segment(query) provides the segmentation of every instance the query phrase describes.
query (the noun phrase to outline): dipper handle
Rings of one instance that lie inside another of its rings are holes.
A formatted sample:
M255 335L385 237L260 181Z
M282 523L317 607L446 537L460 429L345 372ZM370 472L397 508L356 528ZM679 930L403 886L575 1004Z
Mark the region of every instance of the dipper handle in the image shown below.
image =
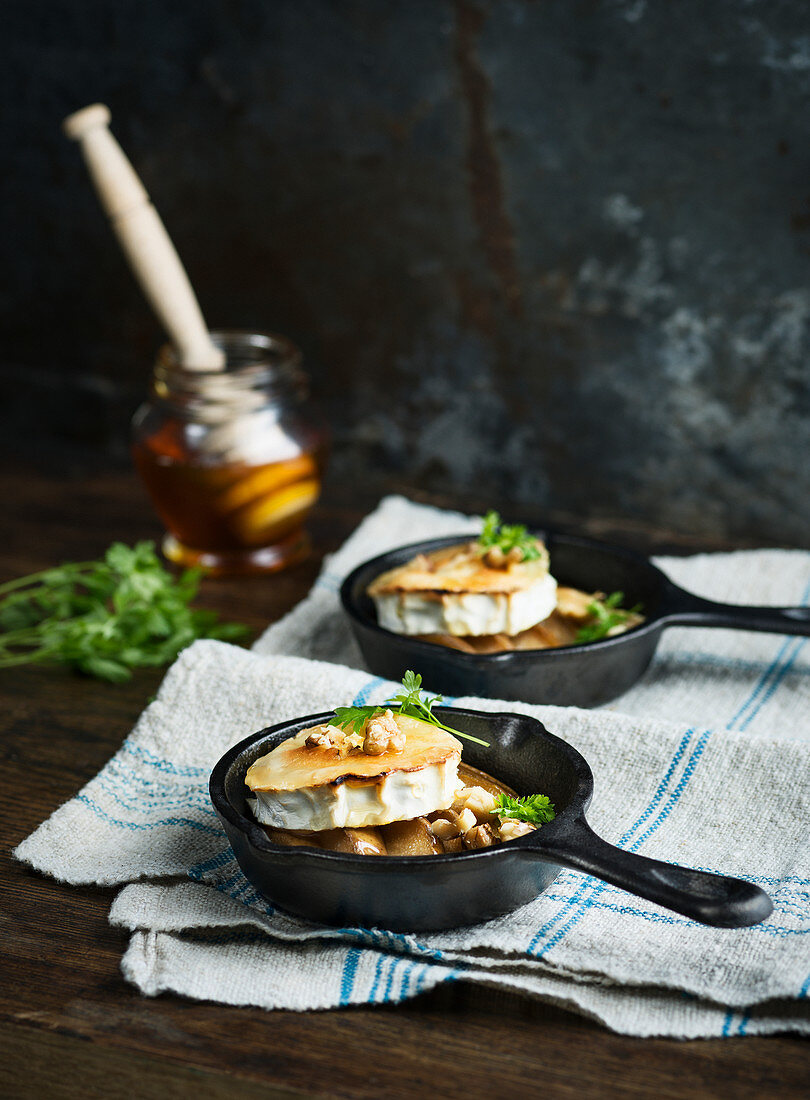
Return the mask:
M208 370L221 368L224 363L223 353L212 342L195 295L179 257L141 181L109 128L110 112L104 104L93 104L67 117L62 125L65 135L79 143L102 206L110 220L136 277L153 309L176 347L180 361L188 369Z

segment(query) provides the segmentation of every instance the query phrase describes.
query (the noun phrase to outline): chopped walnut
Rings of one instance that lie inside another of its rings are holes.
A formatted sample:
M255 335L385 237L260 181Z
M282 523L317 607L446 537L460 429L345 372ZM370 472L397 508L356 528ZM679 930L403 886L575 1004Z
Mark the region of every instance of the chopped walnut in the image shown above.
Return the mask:
M478 823L474 813L470 808L465 808L460 811L450 811L448 816L457 825L459 832L464 833L475 827Z
M444 842L452 838L460 835L460 829L456 823L443 816L439 816L429 823L430 830L436 838Z
M428 822L430 830L445 852L454 852L479 849L491 846L500 841L510 840L534 831L532 826L515 819L507 819L500 824L496 815L487 811L481 814L484 820L477 820L476 813L472 807L478 804L489 805L482 796L488 796L495 805L495 799L484 788L463 788L452 808L436 812ZM463 801L469 796L472 804L464 805Z
M474 827L465 832L463 840L466 848L473 849L478 849L491 846L495 838L492 828L489 825L483 824Z
M441 811L428 821L432 834L447 847L447 842L456 837L460 837L478 824L474 813L469 808L464 808L458 811L452 808Z
M500 840L505 842L527 834L534 831L534 827L528 823L515 819L507 818L502 821L499 830Z
M494 546L486 552L483 559L486 565L495 569L507 569L511 565L521 563L524 559L524 552L520 547L514 546L506 553L498 546Z
M343 731L336 727L330 724L323 724L313 728L305 740L304 744L306 748L315 749L334 749L338 751L343 740Z
M453 809L457 811L468 809L473 812L479 825L484 823L491 824L496 823L496 816L494 812L497 800L494 795L482 787L478 786L462 788L457 794L453 804Z
M498 545L489 549L484 556L484 560L485 564L492 568L498 569L506 567L507 562L506 556Z
M372 717L366 725L363 752L369 755L381 755L387 751L400 752L405 748L405 733L400 729L395 720L392 712L389 708L384 714Z

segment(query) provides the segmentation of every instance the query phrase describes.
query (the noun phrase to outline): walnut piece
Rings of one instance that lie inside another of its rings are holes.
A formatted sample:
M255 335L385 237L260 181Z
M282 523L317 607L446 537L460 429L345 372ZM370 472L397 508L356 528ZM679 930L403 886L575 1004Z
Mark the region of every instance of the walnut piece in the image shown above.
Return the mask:
M485 554L483 559L486 565L495 569L506 569L511 565L518 564L524 560L524 552L520 547L514 546L506 553L498 546L493 546Z
M368 755L381 755L388 751L395 752L402 752L405 746L405 735L396 722L392 712L389 708L384 714L371 717L366 726L363 744L363 752Z
M494 834L492 828L486 824L474 826L465 833L463 838L465 847L472 849L478 849L491 846L494 840Z
M305 740L304 744L307 749L333 749L339 751L344 735L342 730L330 724L323 724L313 728Z
M534 831L534 827L528 823L515 819L508 818L501 821L499 832L500 840L505 842L527 834Z
M484 561L487 566L497 569L506 567L506 556L498 545L489 549L484 556Z
M462 788L457 794L452 807L456 812L467 808L473 812L479 825L485 823L490 824L497 823L497 817L494 812L497 800L494 795L482 787L478 786Z
M460 835L460 831L457 824L444 816L439 816L429 823L430 830L437 839L444 842Z
M446 851L448 841L456 837L460 837L478 824L474 812L466 807L460 810L448 809L442 811L429 820L429 827L434 836L444 844Z

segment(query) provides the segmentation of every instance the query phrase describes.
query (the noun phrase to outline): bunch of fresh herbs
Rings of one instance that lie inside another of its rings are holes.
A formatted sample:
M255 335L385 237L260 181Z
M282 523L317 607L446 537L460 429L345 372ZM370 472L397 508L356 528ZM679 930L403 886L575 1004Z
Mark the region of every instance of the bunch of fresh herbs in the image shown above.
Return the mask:
M0 585L0 670L31 662L57 662L106 681L121 682L130 678L132 669L143 666L160 666L169 662L184 648L200 637L235 640L247 633L244 625L219 623L217 613L190 608L198 589L199 571L189 569L176 579L161 565L152 542L143 541L131 547L115 542L100 560L65 564Z

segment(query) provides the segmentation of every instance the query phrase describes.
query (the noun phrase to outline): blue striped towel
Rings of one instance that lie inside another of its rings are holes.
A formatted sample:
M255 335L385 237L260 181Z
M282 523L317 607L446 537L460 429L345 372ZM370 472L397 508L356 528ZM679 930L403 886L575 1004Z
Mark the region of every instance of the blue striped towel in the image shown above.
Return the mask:
M331 560L310 597L260 639L252 653L217 642L198 642L181 655L127 741L100 774L17 848L16 856L68 883L128 883L112 905L111 920L133 931L123 973L148 995L171 990L191 997L303 1010L348 1004L397 1002L446 982L467 981L532 994L584 1013L625 1034L687 1037L810 1031L810 809L807 648L801 640L717 631L671 630L664 651L642 682L612 708L590 711L459 698L457 705L530 712L581 750L594 768L597 789L589 819L607 839L645 855L749 878L768 889L776 905L772 917L755 928L729 931L705 928L585 875L565 870L545 894L513 914L477 927L417 936L357 928L323 929L287 916L261 900L239 871L206 795L209 770L226 747L264 725L338 705L383 701L394 686L364 672L336 606L335 583L353 564L390 542L474 528L476 522L390 497ZM763 551L664 561L664 568L685 585L719 599L782 604L800 603L810 575L810 554Z

